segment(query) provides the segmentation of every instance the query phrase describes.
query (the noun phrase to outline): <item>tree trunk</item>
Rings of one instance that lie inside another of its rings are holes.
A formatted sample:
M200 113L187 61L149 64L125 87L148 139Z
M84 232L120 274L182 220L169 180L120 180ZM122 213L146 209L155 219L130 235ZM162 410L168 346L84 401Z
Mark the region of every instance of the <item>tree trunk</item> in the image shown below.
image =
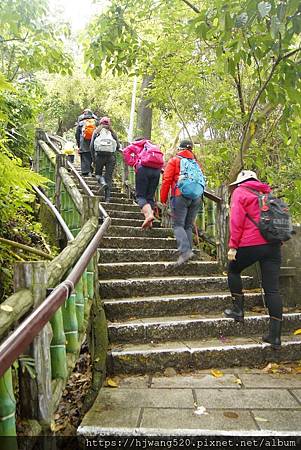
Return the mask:
M154 75L144 75L141 88L141 95L137 113L137 123L136 136L151 139L152 123L152 109L150 106L150 101L146 96L147 92L144 92L148 89L151 88L151 84L154 78Z

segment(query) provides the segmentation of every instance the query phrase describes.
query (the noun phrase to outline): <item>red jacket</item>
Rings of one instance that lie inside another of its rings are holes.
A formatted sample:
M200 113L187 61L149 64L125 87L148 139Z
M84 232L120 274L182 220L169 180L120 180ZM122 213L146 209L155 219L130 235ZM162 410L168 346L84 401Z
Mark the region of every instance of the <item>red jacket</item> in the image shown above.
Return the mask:
M244 188L244 186L267 194L271 189L268 185L256 180L249 180L238 186L233 192L231 200L230 223L230 231L229 248L236 248L249 246L260 245L268 243L262 236L259 230L247 216L247 212L257 223L259 221L260 213L258 198L254 193Z
M181 159L176 156L169 160L164 171L160 194L161 202L166 204L168 196L171 187L171 196L177 196L182 195L180 191L176 186L180 173L180 163ZM187 149L187 150L178 151L177 155L190 159L196 159L191 151Z

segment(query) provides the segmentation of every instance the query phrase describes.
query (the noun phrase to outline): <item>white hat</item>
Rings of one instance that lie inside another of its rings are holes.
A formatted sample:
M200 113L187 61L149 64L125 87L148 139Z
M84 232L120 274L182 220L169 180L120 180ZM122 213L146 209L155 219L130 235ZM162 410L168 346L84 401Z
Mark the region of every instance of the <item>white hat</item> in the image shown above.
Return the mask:
M258 180L257 176L255 172L250 170L242 170L238 175L236 181L233 182L228 185L230 186L238 184L239 184L250 179L254 179Z

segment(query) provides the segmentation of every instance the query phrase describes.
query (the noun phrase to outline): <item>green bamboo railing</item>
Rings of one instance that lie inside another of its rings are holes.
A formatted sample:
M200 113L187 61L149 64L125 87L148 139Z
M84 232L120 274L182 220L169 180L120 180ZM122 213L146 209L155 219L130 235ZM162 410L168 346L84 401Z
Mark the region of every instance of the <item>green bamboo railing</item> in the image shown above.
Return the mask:
M49 350L51 361L51 375L53 380L66 380L70 371L68 363L68 354L78 354L89 312L89 307L95 295L94 290L97 265L93 256L71 294L63 306L56 311L50 320L52 331L52 337ZM60 206L60 212L67 225L74 237L78 236L80 240L78 246L84 250L83 242L88 240L92 233L96 232L98 224L98 218L92 228L89 224L89 234L79 232L83 226L81 205L82 200L78 190L74 198L72 195L77 186L70 187L70 183L64 185L64 178L68 177L67 171L60 173L56 165L56 153L44 142L39 140L36 149L36 170L50 181L46 188L47 195L53 202L57 201ZM16 408L12 378L12 372L9 368L0 379L0 436L16 436L15 418ZM67 268L69 272L76 261L77 248L72 245L75 241L70 244L70 249L66 248L55 260L50 263L49 268L53 267L48 274L48 288L53 288L61 281L56 277L59 271L61 279L65 274ZM16 321L34 305L30 290L24 290L22 297L27 301L23 309L17 305ZM14 310L14 301L19 299L18 294L13 294L11 303L7 298L7 311ZM7 323L9 319L4 318L4 332L8 328ZM63 255L65 250L69 252L67 257L59 259ZM57 183L56 176L61 176L61 183ZM59 192L56 192L57 186L60 186Z

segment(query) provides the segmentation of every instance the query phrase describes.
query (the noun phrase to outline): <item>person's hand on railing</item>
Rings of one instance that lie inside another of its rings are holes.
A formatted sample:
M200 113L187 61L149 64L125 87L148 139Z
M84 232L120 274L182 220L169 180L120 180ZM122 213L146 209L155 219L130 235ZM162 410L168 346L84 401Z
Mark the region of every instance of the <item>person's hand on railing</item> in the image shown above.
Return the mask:
M228 252L228 260L230 261L234 261L236 259L237 249L233 248L230 248Z

